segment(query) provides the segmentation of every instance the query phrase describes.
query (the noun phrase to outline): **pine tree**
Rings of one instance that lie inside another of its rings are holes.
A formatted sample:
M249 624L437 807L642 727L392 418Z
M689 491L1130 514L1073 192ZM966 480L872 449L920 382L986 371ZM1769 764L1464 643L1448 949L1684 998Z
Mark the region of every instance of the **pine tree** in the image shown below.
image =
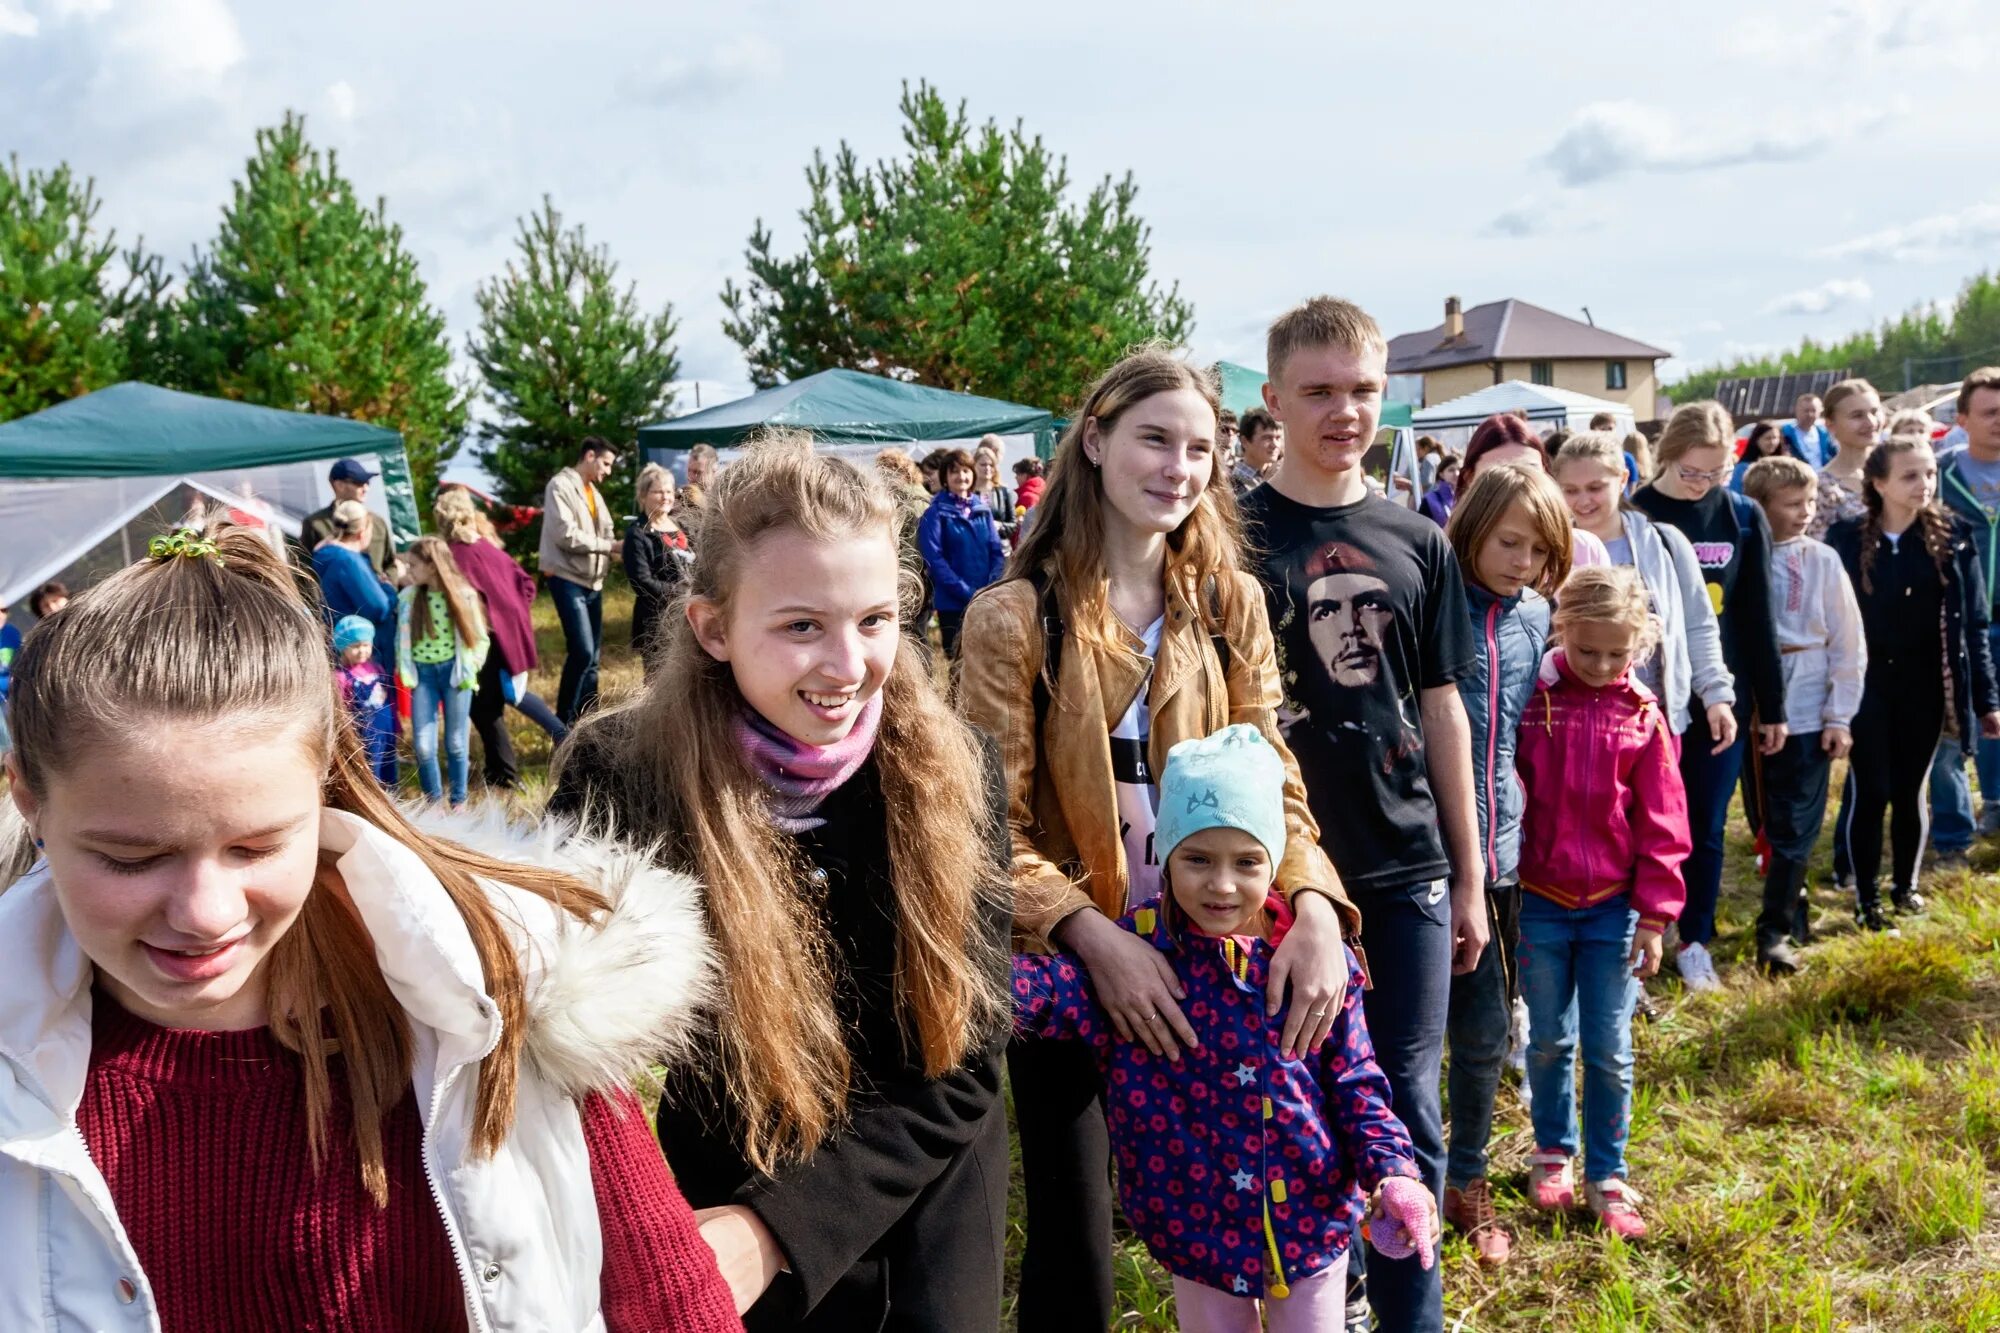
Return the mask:
M47 172L23 171L15 158L0 175L0 421L30 414L119 380L126 358L114 321L115 299L105 291L106 271L117 250L112 236L96 237L92 225L100 206L91 181L77 179L65 163Z
M670 305L649 316L640 309L634 287L617 288L617 268L606 248L589 246L582 226L567 229L547 196L540 212L519 221L517 258L475 293L481 320L467 347L483 378L491 421L482 424L478 458L507 503L538 504L550 476L575 460L585 437L599 436L625 451L625 461L604 488L615 513L632 513L637 427L665 417L672 408L679 367L673 340L677 328Z
M437 472L458 450L466 420L468 393L450 377L451 354L443 314L432 306L400 228L387 220L385 203L362 206L331 151L323 155L306 141L304 117L288 112L281 127L260 130L243 179L235 184L215 243L192 266L182 307L187 325L180 347L191 387L248 402L287 409L343 416L395 428L403 435L420 512L427 512Z
M1070 200L1068 166L1018 125L1004 132L991 121L974 130L962 102L954 112L936 90L922 82L902 94L906 157L865 167L843 142L831 167L817 151L806 175L812 199L802 213L804 249L788 259L771 254L772 236L759 221L748 244L749 285L724 284L725 332L744 350L755 383L764 387L835 366L872 370L937 386L1055 408L1074 406L1093 378L1134 343L1156 338L1182 343L1192 327L1193 311L1174 288L1164 291L1149 278L1148 230L1135 211L1137 187L1131 176L1101 181L1080 204Z

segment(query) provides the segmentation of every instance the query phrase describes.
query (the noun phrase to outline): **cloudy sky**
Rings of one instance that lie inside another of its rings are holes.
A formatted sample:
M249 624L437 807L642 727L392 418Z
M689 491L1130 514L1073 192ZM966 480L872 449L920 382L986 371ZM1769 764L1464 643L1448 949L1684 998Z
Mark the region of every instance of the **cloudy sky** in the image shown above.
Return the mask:
M1443 299L1523 298L1674 349L1680 365L1844 331L1952 292L2000 243L1991 127L2000 122L2000 46L1974 0L1688 1L1640 7L1564 1L1508 6L1457 0L1371 6L1244 0L1230 7L1178 3L829 4L742 0L738 4L352 1L324 8L248 0L0 0L0 147L33 168L64 160L98 180L104 223L179 260L208 237L258 128L297 108L366 196L386 195L462 348L477 282L505 264L517 219L546 194L613 252L649 307L670 300L682 319L682 365L708 402L745 391L742 361L721 331L719 293L758 217L792 240L810 152L847 140L867 159L897 152L899 82L927 78L982 119L1019 120L1064 154L1077 181L1135 172L1157 269L1196 305L1195 352L1260 364L1262 328L1302 295L1328 290L1361 300L1393 334L1437 323Z

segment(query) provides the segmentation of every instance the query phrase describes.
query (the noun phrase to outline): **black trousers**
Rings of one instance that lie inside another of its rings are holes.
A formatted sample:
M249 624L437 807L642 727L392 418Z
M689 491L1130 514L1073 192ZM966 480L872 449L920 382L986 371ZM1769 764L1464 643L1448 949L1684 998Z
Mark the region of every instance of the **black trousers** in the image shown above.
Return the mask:
M1822 829L1828 800L1831 762L1821 745L1822 734L1814 732L1789 737L1783 749L1768 758L1751 752L1745 766L1746 811L1755 803L1755 821L1770 850L1756 935L1759 951L1771 948L1790 934L1804 942L1800 907L1805 891L1808 861Z
M944 653L949 660L956 661L959 655L959 642L965 613L961 611L951 612L940 610L936 613L938 621Z
M1019 1333L1105 1333L1115 1312L1111 1235L1113 1212L1109 1143L1099 1074L1090 1047L1075 1042L1015 1040L1008 1049L1008 1069L1025 1184L1026 1240L1019 1281L1018 1320Z
M476 691L471 704L471 722L481 741L484 782L487 787L494 789L512 789L518 785L519 776L516 755L504 722L505 700L502 684L504 672L498 653L490 648L478 678Z
M1883 846L1883 819L1889 815L1892 892L1914 888L1928 827L1926 782L1940 738L1944 715L1941 679L1934 675L1921 679L1880 679L1871 671L1852 729L1854 740L1845 795L1843 823L1836 836L1845 845L1855 878L1858 902L1864 906L1877 901Z

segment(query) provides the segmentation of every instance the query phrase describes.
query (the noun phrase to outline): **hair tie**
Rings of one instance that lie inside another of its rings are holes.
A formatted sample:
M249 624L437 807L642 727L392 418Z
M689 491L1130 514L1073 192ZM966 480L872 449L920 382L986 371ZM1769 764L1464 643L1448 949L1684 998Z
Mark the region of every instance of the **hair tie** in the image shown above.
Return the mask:
M149 557L162 561L174 558L196 559L213 557L218 565L226 564L216 542L190 529L184 528L150 538L147 549Z

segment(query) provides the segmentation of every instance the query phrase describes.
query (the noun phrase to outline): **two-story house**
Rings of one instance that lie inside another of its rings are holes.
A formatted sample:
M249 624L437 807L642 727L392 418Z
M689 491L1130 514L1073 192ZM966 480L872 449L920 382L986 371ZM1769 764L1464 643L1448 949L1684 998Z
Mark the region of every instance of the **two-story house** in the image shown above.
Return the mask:
M1655 364L1672 353L1513 298L1463 310L1455 295L1446 299L1444 323L1427 330L1399 335L1389 341L1388 371L1392 377L1421 377L1424 405L1435 405L1488 386L1514 380L1555 387L1628 404L1636 421L1654 418L1659 388Z

